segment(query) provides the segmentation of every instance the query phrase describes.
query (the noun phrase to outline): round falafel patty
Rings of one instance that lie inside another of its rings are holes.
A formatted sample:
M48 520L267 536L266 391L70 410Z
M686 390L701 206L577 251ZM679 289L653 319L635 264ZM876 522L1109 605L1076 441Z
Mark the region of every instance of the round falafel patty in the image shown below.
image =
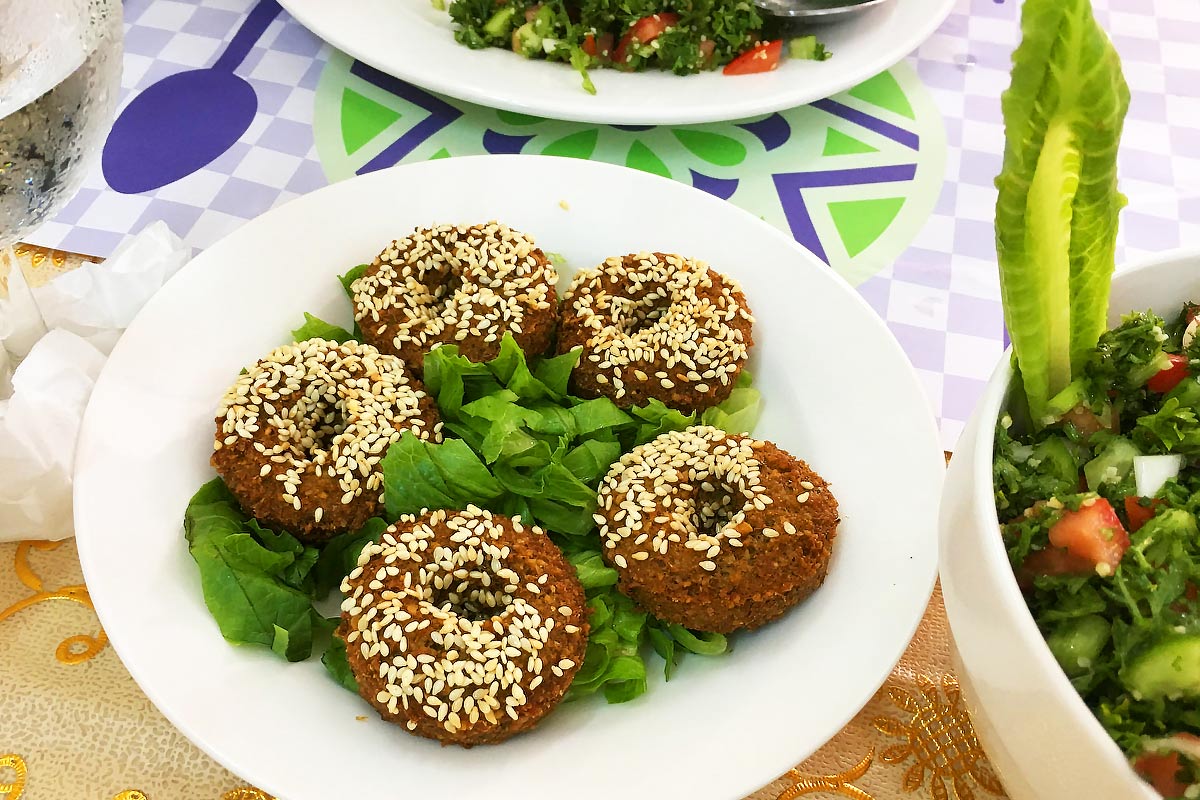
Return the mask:
M552 342L557 317L556 270L530 237L494 220L484 225L464 225L419 229L403 240L393 241L352 285L355 316L366 341L383 351L400 357L418 374L422 371L424 354L438 344L458 344L460 353L476 363L494 358L507 331L530 357L545 352Z
M654 398L673 408L691 412L717 405L729 396L751 348L753 319L739 284L702 263L677 255L643 253L609 258L597 268L577 274L566 294L560 312L557 352L564 353L581 346L583 354L572 376L573 392L584 397L607 396L622 407L641 405Z
M217 414L212 464L246 513L268 526L289 531L304 541L317 542L359 527L382 510L382 477L380 461L388 446L408 430L424 440L441 441L441 425L436 406L400 360L364 344L313 339L279 347L242 373L223 398Z
M348 660L361 694L387 720L401 724L417 735L465 746L500 742L533 726L560 702L582 662L587 648L588 626L584 592L574 569L554 543L537 527L525 527L519 521L470 506L464 511L432 511L418 517L407 515L386 530L379 543L368 544L341 588L345 596L339 633L347 644Z
M599 488L597 520L606 560L619 571L619 589L656 617L695 630L728 633L741 628L755 628L773 620L816 590L825 578L838 523L838 506L826 482L803 462L768 442L728 433L710 426L698 426L664 434L632 450L611 467Z

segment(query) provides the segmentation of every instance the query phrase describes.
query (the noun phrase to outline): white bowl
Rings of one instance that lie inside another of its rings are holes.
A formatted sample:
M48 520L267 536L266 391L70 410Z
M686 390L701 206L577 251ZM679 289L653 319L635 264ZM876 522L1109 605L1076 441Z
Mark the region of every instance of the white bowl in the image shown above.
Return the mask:
M1116 800L1159 797L1131 770L1126 759L1073 688L1045 644L1015 580L1003 546L993 499L992 464L994 427L1006 400L1012 372L1007 353L989 384L951 459L940 513L940 570L944 599L956 649L956 668L978 737L1013 800L1065 799ZM1151 309L1170 319L1186 301L1200 298L1200 250L1167 254L1118 272L1113 281L1109 320L1114 325L1127 311Z

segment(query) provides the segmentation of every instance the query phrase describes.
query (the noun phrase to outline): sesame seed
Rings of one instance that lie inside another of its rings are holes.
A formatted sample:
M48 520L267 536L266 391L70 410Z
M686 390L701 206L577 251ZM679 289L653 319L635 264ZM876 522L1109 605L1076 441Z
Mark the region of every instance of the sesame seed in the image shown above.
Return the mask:
M516 720L529 701L526 695L543 684L543 647L562 654L559 636L580 635L579 626L555 625L554 612L570 616L571 606L536 605L540 585L550 584L547 572L523 583L508 562L513 552L503 537L517 525L472 505L465 511L433 511L418 517L406 516L364 547L354 572L342 583L350 611L361 611L351 619L361 633L369 670L388 679L386 696L378 701L390 709L413 704L451 734L469 726L497 725L505 716ZM549 669L560 677L576 663L562 658ZM533 596L512 594L522 585Z

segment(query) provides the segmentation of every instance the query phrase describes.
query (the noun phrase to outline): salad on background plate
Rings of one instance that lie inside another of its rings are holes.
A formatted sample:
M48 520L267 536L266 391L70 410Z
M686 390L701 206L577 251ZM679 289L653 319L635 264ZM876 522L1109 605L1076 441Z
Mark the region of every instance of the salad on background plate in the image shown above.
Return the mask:
M581 73L585 90L594 94L596 90L587 73L590 68L605 67L631 72L658 69L685 75L722 67L725 75L756 74L775 70L784 58L824 61L832 55L814 35L785 39L779 20L762 14L750 0L570 0L451 0L448 14L456 24L455 40L473 49L496 47L509 49L521 56L569 63ZM445 0L432 0L439 8Z
M1007 138L995 220L1002 296L1016 367L1009 407L996 428L993 473L996 508L1013 571L1048 647L1086 703L1143 777L1166 798L1200 797L1200 465L1200 307L1190 303L1166 320L1149 311L1132 310L1115 329L1105 330L1119 213L1126 200L1117 190L1116 157L1129 95L1117 53L1093 17L1089 0L1026 0L1022 18L1023 41L1014 55L1012 84L1002 99Z

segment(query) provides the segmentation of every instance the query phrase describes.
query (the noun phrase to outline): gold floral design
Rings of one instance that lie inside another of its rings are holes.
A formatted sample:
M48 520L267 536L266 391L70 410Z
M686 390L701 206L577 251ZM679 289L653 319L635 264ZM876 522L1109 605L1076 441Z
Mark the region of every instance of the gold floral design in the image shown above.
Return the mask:
M53 590L45 590L41 579L29 563L30 550L50 551L59 547L61 542L26 541L18 544L14 562L14 571L21 582L34 593L4 609L0 609L0 622L36 604L52 600L67 600L78 603L90 609L95 610L86 588L83 584L66 586ZM106 634L101 630L94 636L79 634L64 639L56 649L55 656L60 662L70 665L78 664L94 657L103 650L108 640ZM12 800L12 798L0 798L0 800Z
M28 772L25 760L18 754L0 755L0 782L0 792L0 800L20 800L25 790ZM271 796L253 787L242 787L223 794L222 800L276 800ZM120 792L113 796L112 800L151 800L142 790L131 789Z
M902 786L905 792L912 792L926 785L933 800L948 800L952 791L955 800L976 800L973 784L992 794L1003 795L1004 791L980 746L967 712L961 705L961 692L957 680L952 675L944 675L940 691L935 682L924 676L917 678L919 693L914 694L894 686L887 688L889 699L899 710L908 714L907 718L877 717L872 724L880 733L905 740L882 751L879 758L886 764L902 764L912 757L915 762L903 773Z
M49 258L55 266L60 268L64 266L69 256L67 252L26 244L17 244L12 250L17 257L28 257L33 267L38 267Z
M800 796L826 792L844 796L853 800L874 800L867 792L855 786L851 782L863 777L872 764L875 748L871 748L863 759L845 771L829 776L816 776L806 775L795 769L788 771L787 777L798 781L783 791L775 800L792 800Z
M22 797L26 783L27 771L25 761L20 755L14 754L0 755L0 782L0 796L0 800L18 800Z

